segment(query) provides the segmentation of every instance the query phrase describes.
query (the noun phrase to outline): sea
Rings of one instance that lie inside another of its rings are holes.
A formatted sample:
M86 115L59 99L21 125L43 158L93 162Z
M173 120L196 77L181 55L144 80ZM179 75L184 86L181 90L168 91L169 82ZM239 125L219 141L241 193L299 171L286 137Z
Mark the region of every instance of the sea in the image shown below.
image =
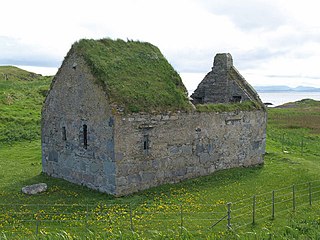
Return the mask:
M273 107L281 105L285 103L298 101L304 99L309 99L320 100L320 91L314 90L305 91L299 90L282 90L278 89L274 86L275 89L269 90L265 89L260 91L256 89L263 103L271 103L273 104L267 107ZM203 79L204 74L200 73L180 73L183 81L188 90L189 96L192 94L197 87L199 83L199 79Z
M289 102L293 102L298 101L304 99L311 99L320 101L320 92L314 92L284 91L274 91L266 92L268 91L259 92L258 90L258 94L263 103L270 103L273 105L268 105L268 107L275 107ZM193 93L193 88L192 90L188 90L189 94Z
M319 100L320 102L320 92L307 92L287 91L274 91L270 92L258 92L259 95L262 102L267 103L271 103L272 105L268 107L273 107L281 105L285 103L298 101L304 99L310 99Z

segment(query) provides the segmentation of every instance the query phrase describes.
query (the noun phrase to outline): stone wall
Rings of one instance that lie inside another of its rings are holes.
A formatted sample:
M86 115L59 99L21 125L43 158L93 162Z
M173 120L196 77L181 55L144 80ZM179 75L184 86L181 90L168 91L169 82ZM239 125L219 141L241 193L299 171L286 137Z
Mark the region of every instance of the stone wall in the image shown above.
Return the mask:
M106 92L96 81L83 59L71 51L56 75L42 111L42 159L43 171L51 176L65 179L76 184L81 184L100 191L119 196L142 190L165 183L172 183L191 178L206 175L218 170L242 166L249 166L263 163L263 155L265 150L266 130L266 111L260 110L247 112L209 113L191 112L187 113L153 114L140 113L125 115L110 106ZM228 67L233 62L226 61Z
M107 99L106 94L100 86L95 81L83 59L73 54L67 57L55 78L52 87L43 107L42 116L42 161L43 171L51 176L65 179L71 182L84 185L94 189L113 194L115 193L115 172L113 130L114 122Z
M217 54L214 59L214 63L212 69L205 77L191 96L193 104L219 103L223 103L238 102L249 100L261 102L256 92L255 91L251 91L251 87L235 68L233 65L232 55L228 54L222 53L224 54Z
M116 175L117 195L122 195L166 183L173 183L181 180L209 174L218 170L242 166L249 166L263 163L263 155L265 151L266 132L266 111L262 111L218 113L180 113L164 115L134 114L127 116L116 116L115 127L115 160L117 164Z

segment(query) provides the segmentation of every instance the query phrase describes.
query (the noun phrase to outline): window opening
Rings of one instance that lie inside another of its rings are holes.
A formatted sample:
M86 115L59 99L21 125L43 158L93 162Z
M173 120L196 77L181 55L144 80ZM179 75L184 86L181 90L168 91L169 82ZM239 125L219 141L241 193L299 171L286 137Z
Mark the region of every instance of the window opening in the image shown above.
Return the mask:
M198 97L194 98L195 105L196 104L203 104L204 102L204 97Z
M88 145L87 140L87 126L85 123L83 126L83 141L84 147L86 150Z
M143 148L145 153L148 153L149 147L149 136L148 135L144 135L143 140Z
M241 101L241 96L233 96L232 99L232 101L236 103L240 103Z
M62 127L62 138L65 142L67 140L66 131L66 127Z

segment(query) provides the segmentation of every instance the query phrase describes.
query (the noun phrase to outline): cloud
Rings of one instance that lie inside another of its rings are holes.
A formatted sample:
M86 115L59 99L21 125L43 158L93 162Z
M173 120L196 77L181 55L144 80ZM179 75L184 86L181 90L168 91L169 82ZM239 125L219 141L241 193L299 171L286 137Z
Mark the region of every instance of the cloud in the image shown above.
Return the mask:
M243 70L255 68L277 57L285 55L286 53L287 52L282 49L275 49L273 50L269 48L266 47L260 48L250 50L245 52L242 52L234 57L234 60L236 67Z
M298 78L313 79L320 79L320 75L316 76L304 75L266 75L266 77L275 78L292 78L296 79Z
M168 58L169 58L171 64L180 72L186 72L190 73L191 72L196 73L209 72L211 69L213 65L213 61L215 54L214 52L207 49L180 49L179 51L169 52Z
M92 38L96 39L106 37L147 41L159 47L162 52L169 61L180 73L206 73L211 70L213 59L216 53L223 52L228 52L232 54L235 65L241 73L249 73L249 77L254 75L254 82L260 79L276 81L266 75L281 76L320 76L320 71L317 65L320 60L320 23L317 5L315 0L293 0L289 2L285 0L235 0L231 1L213 0L100 0L91 0L89 5L85 0L58 0L49 2L40 0L23 1L19 0L4 1L0 21L4 23L0 30L0 64L26 65L58 67L70 48L72 43L82 38Z
M0 64L5 65L24 65L35 66L56 67L61 63L61 59L57 56L53 55L49 55L44 49L40 49L33 45L27 44L17 39L5 36L0 36L0 53L1 51L0 60Z
M212 13L218 15L224 15L230 18L235 25L240 28L244 31L249 31L257 29L274 29L282 25L286 24L288 16L285 15L285 9L280 8L273 1L257 0L238 0L230 1L208 0L199 1Z

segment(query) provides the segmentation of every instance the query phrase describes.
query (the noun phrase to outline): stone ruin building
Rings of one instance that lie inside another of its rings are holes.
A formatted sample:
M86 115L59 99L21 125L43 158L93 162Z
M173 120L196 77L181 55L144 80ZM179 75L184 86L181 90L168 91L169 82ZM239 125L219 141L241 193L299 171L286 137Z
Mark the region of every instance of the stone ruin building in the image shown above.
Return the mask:
M103 39L101 40L81 40L73 45L53 80L42 110L42 160L43 172L51 176L59 178L113 195L121 196L163 184L178 182L182 180L210 174L217 170L262 164L265 151L266 137L266 110L254 89L246 81L235 68L230 54L216 54L212 71L208 73L192 95L192 103L188 99L185 87L177 73L162 55L158 48L148 43L129 41ZM237 103L239 107L234 110L225 111L211 110L202 111L200 107L216 104L226 104ZM251 106L242 109L241 105Z
M256 92L251 86L241 75L233 65L233 60L231 54L227 53L228 54L217 54L214 60L214 64L211 71L207 74L193 94L191 95L194 104L219 103L234 103L246 101L252 101L261 104L261 100Z

